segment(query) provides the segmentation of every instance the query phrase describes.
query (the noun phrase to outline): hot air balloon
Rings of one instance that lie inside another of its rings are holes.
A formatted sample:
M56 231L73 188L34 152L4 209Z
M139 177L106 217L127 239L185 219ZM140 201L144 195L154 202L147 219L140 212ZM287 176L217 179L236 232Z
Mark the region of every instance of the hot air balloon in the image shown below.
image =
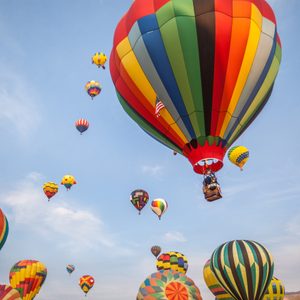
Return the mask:
M92 99L96 96L100 94L101 90L101 87L99 82L92 80L93 81L89 81L85 86L85 88L87 92Z
M67 190L70 190L73 185L78 183L76 181L74 177L75 176L69 175L65 175L62 180L61 183L61 184L65 186Z
M263 298L263 300L283 300L284 298L285 293L285 289L281 281L275 277L273 277L269 286Z
M67 272L70 274L74 272L75 268L75 266L73 265L68 264L66 267Z
M157 259L157 257L161 252L161 247L156 245L154 246L152 246L151 248L151 252Z
M9 226L8 221L5 215L1 209L0 210L0 251L6 242L9 231Z
M240 170L243 170L243 167L248 160L249 158L249 151L246 147L242 146L236 146L231 148L230 148L228 152L228 157L229 159L232 163L240 168Z
M208 288L216 298L218 300L222 299L223 300L233 300L233 299L230 294L227 293L222 287L214 275L210 267L210 260L208 260L205 265L203 270L203 274L204 280Z
M40 289L44 282L46 278L47 274L47 269L44 264L38 261L34 260L23 260L15 264L11 269L9 276L10 284L13 288L17 289L21 296L22 300L30 300L34 299L37 294L39 293Z
M186 273L188 269L188 261L185 255L181 253L172 251L170 252L164 253L160 255L157 259L157 263L156 264L157 270L170 270L170 269L177 272Z
M49 202L50 200L58 191L58 185L56 183L52 182L45 182L43 186L43 190L48 199Z
M86 131L89 127L89 122L87 120L83 119L80 119L76 121L75 124L76 128L80 133L81 134Z
M185 156L191 163L195 172L204 174L207 164L214 173L222 168L224 155L229 148L258 116L270 97L281 59L281 46L274 13L266 1L258 0L228 1L214 0L188 1L172 0L135 0L115 30L113 47L110 57L110 70L119 100L123 108L134 121L152 137L173 150ZM156 116L156 106L161 101L165 107L159 111L160 117Z
M94 54L92 58L92 64L94 64L98 66L98 68L102 67L102 69L105 69L105 64L107 60L107 59L106 55L102 52L98 52Z
M193 280L183 274L184 273L175 272L171 270L155 272L145 279L145 280L141 285L138 292L137 300L155 299L160 300L202 300L199 288L195 284Z
M94 278L92 276L88 275L85 275L81 277L80 280L79 284L82 290L86 295L93 286L94 284Z
M153 200L151 204L151 208L154 213L155 213L158 217L160 221L161 217L166 211L168 207L168 205L166 201L163 199L160 198Z
M134 206L139 212L140 215L142 209L144 208L147 203L149 199L149 196L147 192L141 189L139 189L133 191L130 196L130 200L131 202Z
M261 300L263 297L272 279L274 267L273 259L267 249L258 243L253 241L243 240L234 240L226 243L218 247L213 253L211 259L210 266L216 278L223 288L236 300Z
M16 289L14 289L9 285L0 285L0 299L3 300L22 300L19 293Z

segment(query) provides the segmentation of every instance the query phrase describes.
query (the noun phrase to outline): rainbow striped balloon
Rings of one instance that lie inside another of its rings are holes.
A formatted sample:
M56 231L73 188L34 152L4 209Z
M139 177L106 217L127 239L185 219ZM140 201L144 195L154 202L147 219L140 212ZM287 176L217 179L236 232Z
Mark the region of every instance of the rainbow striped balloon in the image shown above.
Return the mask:
M154 200L153 200L151 204L151 208L153 212L157 215L160 220L161 218L161 216L166 212L168 208L168 204L167 204L166 200L159 198Z
M99 82L93 80L86 83L85 88L87 92L92 99L96 96L100 94L101 90L101 87Z
M6 242L9 231L9 226L8 221L5 215L1 209L0 210L0 251Z
M0 285L0 299L3 300L22 300L19 293L16 289L14 289L9 285Z

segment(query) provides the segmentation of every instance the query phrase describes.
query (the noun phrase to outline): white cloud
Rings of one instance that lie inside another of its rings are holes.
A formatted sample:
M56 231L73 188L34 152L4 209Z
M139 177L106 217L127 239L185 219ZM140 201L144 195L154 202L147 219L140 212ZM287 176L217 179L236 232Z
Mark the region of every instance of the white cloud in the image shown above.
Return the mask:
M168 232L164 235L164 239L168 242L186 242L187 240L182 233L181 233L177 231L172 231L174 232Z
M152 166L148 165L144 165L143 167L142 165L142 171L145 175L146 174L153 176L161 175L162 173L163 167L160 165L156 165Z

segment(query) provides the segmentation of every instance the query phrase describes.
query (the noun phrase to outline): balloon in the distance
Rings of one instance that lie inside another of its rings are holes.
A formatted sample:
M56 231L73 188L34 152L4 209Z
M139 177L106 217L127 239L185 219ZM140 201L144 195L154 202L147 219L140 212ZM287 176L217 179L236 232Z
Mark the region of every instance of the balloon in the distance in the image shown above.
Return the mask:
M160 220L161 218L161 216L166 212L168 208L168 204L166 200L160 198L156 198L158 199L153 200L151 204L151 208L153 212L157 215Z
M1 209L0 210L0 250L1 250L5 243L7 239L9 231L9 226L8 221L5 215Z
M156 245L154 246L152 246L151 248L151 252L157 259L157 257L161 252L161 247Z
M272 257L266 248L258 243L253 241L243 240L236 240L227 242L217 248L213 253L211 257L211 262L210 266L216 278L224 289L236 300L245 300L262 299L271 281L273 275L274 265Z
M0 300L22 300L18 291L10 286L11 285L0 285Z
M86 83L85 88L87 92L92 99L96 96L100 94L101 90L101 87L99 82L93 80Z
M105 68L105 64L107 60L107 56L102 52L99 52L95 53L92 57L92 64L94 64L98 66L98 68L106 69Z
M275 277L273 277L269 286L263 298L263 300L282 300L284 299L285 291L284 285L282 284L281 280L280 280Z
M14 288L18 290L22 299L23 300L30 300L34 299L37 294L39 293L40 289L44 282L46 278L47 274L47 269L44 264L38 261L34 260L22 260L17 263L12 267L9 275L10 285Z
M76 129L81 133L79 134L81 134L86 131L89 127L89 122L85 119L80 119L76 121L75 124Z
M72 274L74 272L75 268L75 266L70 264L69 263L66 267L67 272L70 274Z
M70 175L65 175L62 179L61 184L65 186L67 190L70 190L73 185L77 184L76 180L75 180L74 176Z
M49 202L50 200L58 191L58 185L56 183L52 182L46 182L45 184L44 182L43 188L44 194L47 196L48 200Z
M89 275L85 275L81 277L79 283L80 287L85 294L87 294L94 285L95 281L93 277Z
M210 267L210 260L208 260L205 265L203 269L203 274L204 280L208 288L216 298L216 299L221 300L219 299L226 300L233 300L233 299L230 294L227 293L222 287L219 283L212 271Z
M156 266L158 271L159 270L170 270L170 269L177 272L186 273L188 269L188 261L185 255L181 253L173 251L169 251L171 252L162 253L157 259Z
M141 285L138 292L137 300L155 299L160 300L202 300L199 288L195 285L194 281L182 273L171 271L173 270L167 270L154 273L149 276L145 280Z
M230 161L231 162L242 170L243 170L243 167L248 160L249 158L249 150L244 146L236 146L231 148L230 148L228 152L228 157Z
M130 196L130 200L131 202L134 206L139 212L140 215L141 210L144 208L147 203L149 199L149 195L145 190L139 189L133 191Z
M274 13L266 1L259 0L193 1L180 1L176 0L162 1L136 0L120 21L115 31L113 47L110 57L110 72L122 107L137 124L152 137L188 159L197 173L205 173L204 161L210 160L211 170L215 172L222 168L225 153L256 118L270 98L281 60L281 46ZM156 109L159 102L163 103L164 107L157 118Z

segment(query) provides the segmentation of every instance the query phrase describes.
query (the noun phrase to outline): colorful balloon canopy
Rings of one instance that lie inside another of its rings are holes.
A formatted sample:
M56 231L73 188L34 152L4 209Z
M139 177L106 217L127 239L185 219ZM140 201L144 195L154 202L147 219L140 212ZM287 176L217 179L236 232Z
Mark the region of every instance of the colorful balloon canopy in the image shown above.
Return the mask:
M202 300L199 288L195 284L193 280L181 273L169 270L167 271L162 271L152 274L148 277L145 280L141 285L138 292L136 300Z
M93 277L89 275L85 275L80 278L79 284L82 290L86 295L92 287L93 287L94 283L95 282Z
M85 86L85 88L87 92L92 99L96 96L100 94L101 90L101 87L99 82L92 80L93 81L89 81Z
M9 285L0 285L0 299L3 300L22 300L19 293L16 289L14 289Z
M151 204L151 208L153 212L157 215L160 220L161 218L161 216L167 211L168 205L166 201L163 199L159 198L154 200L153 200Z
M149 199L149 196L147 192L141 189L139 189L133 191L130 196L130 200L131 202L134 206L139 212L140 215L141 210L144 208L147 203Z
M67 188L68 191L73 185L77 183L74 177L75 176L69 175L65 175L62 180L61 183L63 185Z
M216 298L217 299L229 300L233 300L233 299L230 294L227 293L222 287L214 275L210 267L210 260L208 260L205 265L203 269L203 274L204 280L208 288Z
M151 252L156 258L161 252L161 247L156 245L154 246L152 246L151 248Z
M115 31L113 47L110 58L110 70L120 103L131 118L148 134L166 146L183 155L188 159L197 173L202 173L206 170L201 162L210 159L212 172L218 171L223 165L223 158L227 149L231 146L255 119L270 98L275 79L278 72L281 59L281 44L277 31L276 20L272 9L266 1L258 0L228 1L216 0L187 1L177 0L136 0L120 21ZM162 102L165 108L160 111L160 118L156 114L157 104Z
M44 282L46 278L47 274L47 269L44 264L38 261L34 260L23 260L15 264L12 268L9 275L10 284L13 288L17 289L21 296L22 300L30 300L34 299L37 294L39 293L40 289Z
M75 266L74 265L70 265L70 264L66 266L66 269L69 274L73 273L75 269Z
M245 300L262 299L272 279L274 267L273 259L267 249L258 243L253 241L243 240L234 240L226 243L218 247L212 254L210 266L216 278L224 289L236 300Z
M281 281L275 277L273 277L269 286L263 298L263 300L283 300L284 298L285 293L285 289Z
M105 68L105 64L107 60L107 59L106 55L102 52L98 52L94 54L92 58L92 63L96 65L100 68L101 66L104 70Z
M58 185L56 183L52 182L45 182L43 186L43 190L48 199L48 202L58 191Z
M186 273L188 269L188 261L185 255L181 253L170 251L172 252L162 253L157 259L156 266L158 271L159 270L172 270L177 272Z
M75 124L76 129L82 134L84 132L89 128L89 122L87 120L83 119L80 119L76 121Z
M242 170L243 170L243 167L248 160L249 158L249 151L246 147L242 146L236 146L231 148L230 148L228 152L228 157L231 162Z
M1 209L0 210L0 251L6 242L9 231L9 226L8 221L5 215Z

